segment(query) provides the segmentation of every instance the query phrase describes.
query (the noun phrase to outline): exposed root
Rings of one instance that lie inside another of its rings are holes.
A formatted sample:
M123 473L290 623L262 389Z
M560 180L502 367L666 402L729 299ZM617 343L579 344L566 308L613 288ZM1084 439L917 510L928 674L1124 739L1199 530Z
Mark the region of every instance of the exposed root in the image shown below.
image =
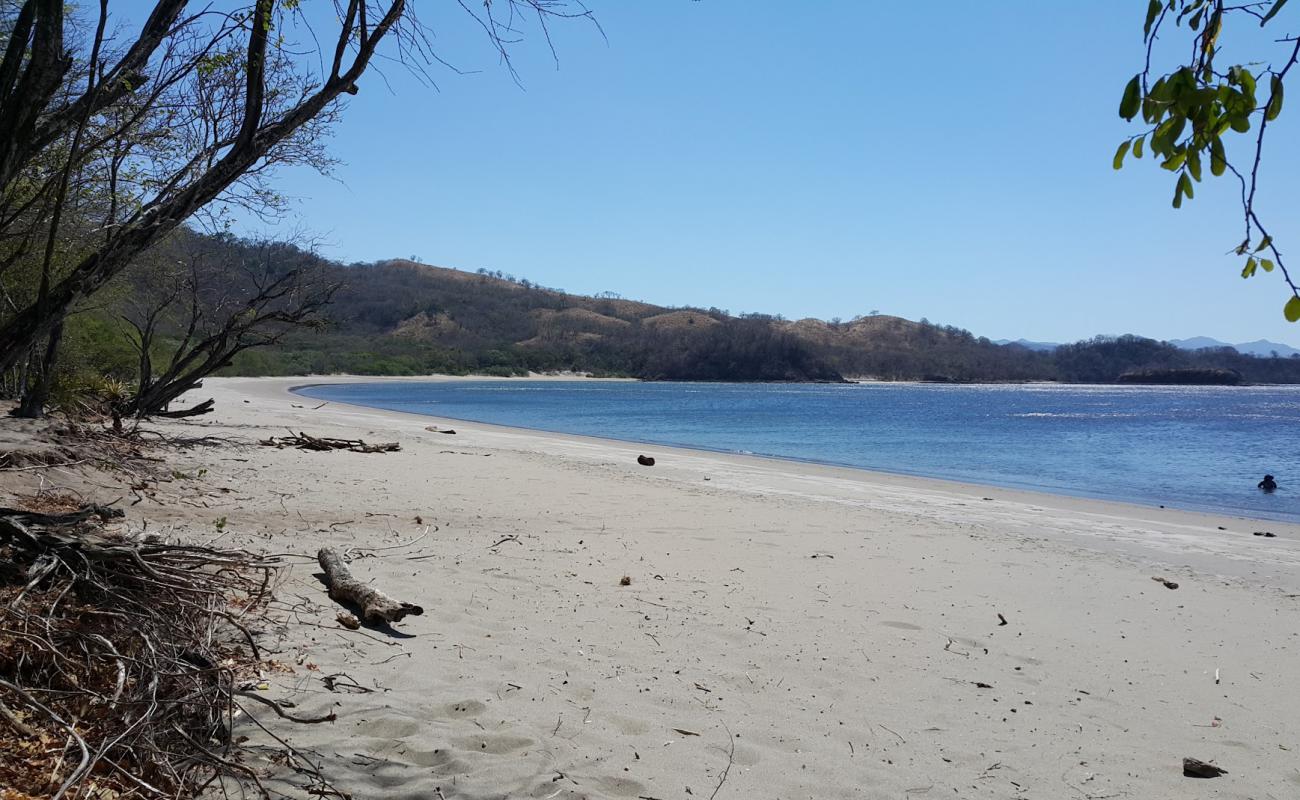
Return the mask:
M105 526L122 512L93 504L67 514L0 508L0 786L21 787L29 798L101 797L106 790L122 796L189 796L214 783L235 782L267 796L256 773L241 762L232 729L241 683L260 669L252 628L263 618L277 561L240 551L170 543L154 537L130 538ZM255 697L282 716L304 723L329 720L292 717L273 701Z

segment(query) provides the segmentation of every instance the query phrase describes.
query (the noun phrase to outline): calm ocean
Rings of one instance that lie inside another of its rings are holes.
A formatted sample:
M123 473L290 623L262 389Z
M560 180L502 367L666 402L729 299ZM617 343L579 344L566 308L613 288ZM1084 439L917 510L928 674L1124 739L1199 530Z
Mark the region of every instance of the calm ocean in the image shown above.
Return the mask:
M772 456L913 475L1280 520L1300 521L1300 387L1116 387L1112 386L859 384L848 385L513 381L314 385L298 391L313 398L457 419L633 441ZM1276 475L1281 489L1269 496L1255 486L1266 472Z

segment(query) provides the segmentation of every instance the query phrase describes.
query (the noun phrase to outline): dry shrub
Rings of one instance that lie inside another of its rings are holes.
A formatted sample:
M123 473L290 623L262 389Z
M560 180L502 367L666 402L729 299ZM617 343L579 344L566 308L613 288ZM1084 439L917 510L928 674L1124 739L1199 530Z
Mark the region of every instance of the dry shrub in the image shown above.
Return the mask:
M34 513L0 508L0 757L1 800L69 797L107 799L122 796L187 796L226 776L260 788L257 774L240 763L231 728L241 681L258 670L261 658L249 627L264 614L275 564L245 552L175 544L152 538L132 538L104 524L122 513L91 505L74 513Z
M27 495L16 495L14 499L15 506L25 511L46 514L64 514L77 511L83 504L80 497L68 491L48 490L43 490Z

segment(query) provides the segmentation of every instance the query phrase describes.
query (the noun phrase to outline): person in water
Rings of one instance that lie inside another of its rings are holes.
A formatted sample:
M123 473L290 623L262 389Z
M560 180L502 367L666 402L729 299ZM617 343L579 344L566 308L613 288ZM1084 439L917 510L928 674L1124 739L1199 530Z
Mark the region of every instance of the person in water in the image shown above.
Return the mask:
M1266 492L1274 492L1278 487L1273 475L1266 474L1263 479L1263 480L1258 483L1258 488Z

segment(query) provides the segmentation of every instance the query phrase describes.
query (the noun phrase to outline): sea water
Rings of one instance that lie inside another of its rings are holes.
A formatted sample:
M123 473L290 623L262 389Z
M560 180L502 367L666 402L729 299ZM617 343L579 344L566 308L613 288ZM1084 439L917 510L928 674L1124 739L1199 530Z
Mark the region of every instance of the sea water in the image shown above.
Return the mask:
M318 385L298 389L313 398L471 421L633 441L784 458L992 485L1288 521L1300 521L1300 387L1165 387L1030 385L960 385L873 383L842 385L551 381L461 381ZM1255 488L1265 473L1276 475L1280 488L1270 495Z

